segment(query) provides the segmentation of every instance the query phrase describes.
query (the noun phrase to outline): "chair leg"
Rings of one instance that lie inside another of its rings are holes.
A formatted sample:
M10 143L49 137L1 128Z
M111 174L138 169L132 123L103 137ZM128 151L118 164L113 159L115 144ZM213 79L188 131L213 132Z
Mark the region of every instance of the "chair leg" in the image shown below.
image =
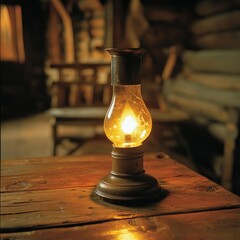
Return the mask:
M222 185L226 188L231 191L232 189L232 181L233 173L234 159L235 141L237 137L238 133L237 126L234 124L228 123L230 124L226 124L227 132L227 136L228 136L224 141L224 160L222 170L222 175L221 179Z
M51 120L52 134L53 143L52 148L52 155L55 156L57 155L57 143L58 145L57 140L57 127L56 118L52 118Z
M74 148L67 152L69 153L65 154L68 156L68 155L72 155L74 153L85 143L84 139L81 139L79 142Z

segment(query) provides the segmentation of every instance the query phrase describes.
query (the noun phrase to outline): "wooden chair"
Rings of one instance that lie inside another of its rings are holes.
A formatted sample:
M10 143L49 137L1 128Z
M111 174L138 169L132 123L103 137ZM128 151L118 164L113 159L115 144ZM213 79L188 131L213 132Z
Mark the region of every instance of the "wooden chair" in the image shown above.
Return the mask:
M57 146L61 144L66 139L77 144L74 148L68 151L67 154L71 154L79 148L85 141L91 137L91 136L78 135L67 132L64 134L60 134L60 128L63 127L79 126L83 126L87 125L93 127L101 125L110 102L111 95L111 86L109 82L110 63L102 62L89 62L87 63L76 63L68 64L64 63L56 64L52 64L51 67L57 69L59 76L57 81L52 82L52 107L50 110L52 132L53 144L53 155L57 155ZM98 74L101 68L105 68L106 76L105 74L105 79L99 81ZM90 70L90 74L83 73Z

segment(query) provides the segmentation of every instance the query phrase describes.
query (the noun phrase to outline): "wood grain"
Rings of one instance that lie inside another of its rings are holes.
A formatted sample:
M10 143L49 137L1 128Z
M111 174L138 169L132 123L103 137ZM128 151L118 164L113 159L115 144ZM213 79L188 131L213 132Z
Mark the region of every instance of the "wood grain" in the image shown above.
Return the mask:
M202 50L200 51L185 51L183 54L183 60L185 67L187 67L193 70L201 72L210 72L221 73L240 74L240 68L239 64L240 60L240 50Z
M172 5L171 9L170 7L166 7L156 4L146 4L144 7L144 15L146 19L150 22L161 22L159 23L166 22L172 22L177 23L183 25L187 25L192 18L191 13L185 9L184 8L180 9L174 9Z
M233 210L226 210L206 212L183 214L160 216L126 219L128 220L121 220L81 226L77 226L65 228L58 228L34 231L6 234L0 235L4 239L25 239L27 240L40 239L44 240L49 239L59 239L57 240L76 239L86 240L93 239L105 240L116 239L136 239L140 240L149 239L162 239L160 240L176 239L181 240L192 239L196 240L201 239L210 239L227 240L225 239L237 240L240 234L240 209Z
M171 93L166 97L166 101L167 99L169 105L176 107L183 111L185 111L191 115L196 116L200 116L207 117L207 118L221 122L228 123L226 122L236 123L238 119L238 116L236 111L232 110L228 110L218 104L207 102L203 100L181 95L176 93Z
M224 106L231 107L240 107L240 91L213 88L207 87L201 84L190 81L187 80L187 79L179 78L174 82L172 90L174 92L176 92L186 96L206 101Z
M195 37L192 40L193 45L202 49L239 49L240 47L240 31L235 30L233 31L226 31L214 33L212 33Z
M240 0L230 0L232 1L226 0L202 0L204 1L199 1L199 3L197 3L195 9L198 14L203 16L213 14L220 12L226 12L232 9L240 7Z
M181 74L190 81L192 81L203 85L204 86L217 89L225 89L240 90L240 75L228 74L209 73L199 72L192 72L187 70Z
M195 212L208 210L232 208L240 206L240 199L236 196L214 183L192 171L180 164L170 159L164 158L157 158L155 154L145 156L145 168L148 174L155 176L162 187L168 191L168 196L161 201L157 203L143 207L123 207L101 202L98 197L92 196L92 192L97 182L111 169L111 163L110 156L94 156L47 158L8 161L3 163L2 173L3 179L2 186L1 207L2 231L7 232L22 230L30 230L61 226L70 226L74 224L84 225L107 221L112 221L116 219L120 219L170 214Z
M194 22L191 28L192 32L197 35L227 30L236 29L240 27L240 11L236 10L211 16L198 20Z

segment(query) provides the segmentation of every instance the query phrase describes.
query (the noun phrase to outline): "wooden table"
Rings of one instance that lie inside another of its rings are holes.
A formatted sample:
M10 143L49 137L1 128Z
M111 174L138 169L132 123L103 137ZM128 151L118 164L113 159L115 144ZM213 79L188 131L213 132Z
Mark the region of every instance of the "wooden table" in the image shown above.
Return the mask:
M116 239L120 240L159 239L239 239L240 233L240 198L202 176L162 154L145 154L144 164L146 172L156 177L162 187L168 191L168 195L162 201L143 207L124 207L102 202L98 197L92 194L94 187L102 177L108 173L111 168L111 155L59 157L51 157L34 159L12 160L3 161L2 165L1 198L1 239L79 239L83 240L98 239Z

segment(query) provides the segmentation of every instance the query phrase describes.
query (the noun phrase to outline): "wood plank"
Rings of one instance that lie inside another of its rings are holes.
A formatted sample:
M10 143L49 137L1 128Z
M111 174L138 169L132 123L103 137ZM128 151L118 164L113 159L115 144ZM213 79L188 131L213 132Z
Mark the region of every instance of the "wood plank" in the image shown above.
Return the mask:
M100 178L107 174L111 167L111 157L109 152L109 155L98 156L100 155L62 157L33 159L11 160L3 161L2 168L2 179L1 192L9 192L41 190L72 188L81 186L92 187L97 183ZM192 177L192 178L198 176L195 172L189 170L189 169L173 160L165 158L158 158L157 154L147 154L145 158L145 169L153 174L157 176L160 168L161 170L161 178L170 177L177 177L181 171L181 176ZM56 174L56 165L58 174ZM87 164L88 168L85 168ZM58 178L60 174L61 178Z
M39 164L38 160L24 160L30 162L29 167L36 170L29 180L19 185L22 187L21 191L14 191L19 189L17 184L8 192L1 193L1 208L2 231L8 231L51 227L58 226L68 226L74 224L86 224L119 219L190 212L240 207L240 198L224 189L220 186L197 174L182 165L171 160L162 158L158 159L146 160L145 163L147 173L156 177L160 185L168 192L168 196L161 201L157 203L142 207L123 207L101 202L97 196L91 196L94 187L100 179L103 176L110 170L102 164L106 161L106 156L104 155L97 160L92 157L79 157L79 166L76 162L78 158L55 158L60 160L56 162L49 157L50 165L46 164L48 159L46 158ZM41 191L41 187L34 183L39 180L37 173L43 168L39 165L44 165L47 172L44 180L41 184L50 185ZM21 172L18 177L19 181L31 171L26 165L24 172L24 163L20 164L21 160L12 163L12 167L18 169L18 162L21 166ZM9 170L11 164L5 164L3 170L8 172L9 175L15 176L16 172ZM73 163L67 170L68 173L62 176L62 170L63 167L62 162L66 168L68 163ZM83 167L82 170L75 172L74 169L80 167L81 163ZM99 166L93 170L97 172L96 176L91 169L94 165ZM28 191L24 191L24 185L31 186ZM53 175L60 180L52 183ZM55 174L51 169L55 168ZM169 166L172 170L167 170ZM97 168L102 169L100 172Z
M112 239L162 239L160 240L177 239L181 240L190 239L216 239L221 240L232 239L230 240L238 239L240 234L240 209L234 209L232 210L225 210L206 212L183 214L137 218L107 222L89 225L69 227L67 228L58 228L42 230L37 230L28 232L10 233L2 234L0 235L2 239L24 239L28 240L39 239L45 240L46 239L59 239L57 240L76 239L86 240L93 239L105 240Z
M172 93L166 97L167 100L169 105L172 106L176 107L180 109L189 113L190 115L195 116L203 116L208 118L214 120L226 123L229 122L236 123L238 119L238 116L236 111L232 110L227 110L222 106L212 103L208 102L198 99L186 96L181 95L176 93Z
M58 108L51 108L49 112L50 112L50 115L58 118L67 119L77 119L86 120L90 119L101 120L103 121L104 118L108 109L108 107L100 106L82 106L84 107Z
M216 123L212 123L207 126L207 127L210 133L217 138L223 142L227 140L231 140L235 141L238 135L238 130L236 125L234 124L228 124Z
M240 31L235 30L233 31L228 31L213 33L208 34L194 37L192 40L192 44L197 47L203 49L239 49L240 47Z
M198 14L203 16L212 14L220 12L228 11L235 8L236 7L240 7L240 0L230 0L232 1L226 0L202 0L204 1L199 1L196 5L195 9Z
M160 2L157 4L146 4L144 7L144 16L148 21L149 22L154 22L155 24L158 22L162 23L163 22L168 22L172 23L172 22L184 25L188 24L192 19L192 15L189 10L182 8L181 10L180 8L174 9L174 8L173 4L171 7L161 6Z
M186 79L203 85L204 86L219 89L227 89L240 90L240 75L228 74L209 73L199 72L195 72L189 71L185 69L185 70L181 75L186 78Z
M63 44L64 42L64 47L65 61L67 62L71 62L75 61L74 39L73 28L71 18L71 17L65 7L61 1L57 0L52 0L51 3L53 5L62 21L64 31L62 32L64 39Z
M240 74L240 64L239 66L240 58L240 50L203 50L199 51L185 51L183 54L183 62L185 66L195 71L204 72L226 73L235 74Z
M231 11L226 13L222 13L217 15L210 16L196 21L192 24L191 29L192 33L197 35L227 30L236 29L240 27L240 11L236 10L235 11Z
M53 5L51 4L49 7L49 12L48 25L46 34L49 56L50 61L56 62L57 61L61 61L61 37L60 39L61 33L61 23L57 13Z
M213 103L228 107L240 107L240 91L230 90L225 90L207 87L201 84L190 81L187 80L182 78L178 78L174 83L172 89L173 92L179 93L183 95L201 100L208 101L211 103Z
M62 108L51 108L49 112L51 116L55 117L58 122L65 121L69 120L71 123L74 119L75 121L84 122L84 120L90 121L88 120L97 120L102 122L105 116L108 109L108 107L100 106L90 106L86 107L82 106L84 107ZM185 120L189 117L188 116L187 114L176 109L170 108L165 111L163 111L157 108L150 108L148 109L152 117L153 122L172 122Z

